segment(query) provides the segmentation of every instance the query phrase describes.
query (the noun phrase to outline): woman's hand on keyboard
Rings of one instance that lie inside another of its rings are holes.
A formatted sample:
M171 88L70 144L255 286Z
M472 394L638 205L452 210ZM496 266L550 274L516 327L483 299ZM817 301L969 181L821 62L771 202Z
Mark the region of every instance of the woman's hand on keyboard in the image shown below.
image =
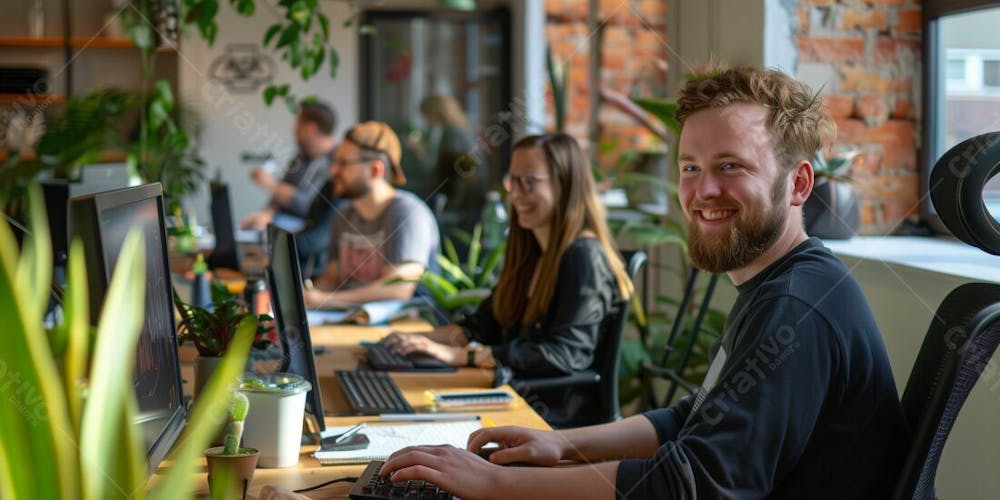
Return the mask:
M490 455L489 461L498 464L504 464L521 463L544 466L554 466L565 456L565 449L569 444L567 440L556 432L544 431L512 426L483 428L475 431L469 436L468 447L470 452L477 453L487 444L492 442L498 444L500 449Z
M463 358L465 352L463 349L442 344L434 341L421 334L411 334L395 332L387 336L383 343L386 347L399 354L404 356L410 353L415 352L425 353L452 365L457 366L463 364L465 360Z
M499 498L503 497L503 476L512 470L489 462L468 451L446 445L440 446L420 446L403 448L391 455L381 468L380 475L391 475L390 479L394 482L410 480L423 480L434 484L459 498L480 499Z

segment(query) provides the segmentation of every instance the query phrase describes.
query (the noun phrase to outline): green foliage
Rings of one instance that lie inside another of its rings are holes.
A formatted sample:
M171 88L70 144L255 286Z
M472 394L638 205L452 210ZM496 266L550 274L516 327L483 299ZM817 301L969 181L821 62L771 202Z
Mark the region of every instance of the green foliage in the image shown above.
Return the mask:
M239 392L235 392L230 413L230 418L232 421L241 422L245 421L248 414L249 406L249 401L245 394Z
M204 181L204 162L196 153L197 149L187 134L178 124L180 113L168 80L162 78L154 80L157 52L157 35L148 21L154 18L152 1L134 2L134 9L123 9L119 16L126 32L139 50L140 60L140 89L135 98L135 107L139 115L139 130L136 138L126 146L126 161L131 171L139 175L144 182L161 182L166 198L179 200L195 192Z
M103 151L121 146L121 140L118 128L123 114L134 105L134 97L128 93L109 89L98 89L81 96L70 97L62 108L49 107L46 119L46 129L34 146L36 159L24 159L18 151L12 151L11 155L0 164L0 199L8 212L24 212L16 208L23 203L26 185L41 173L52 170L54 177L71 179L79 176L79 168L84 165L96 163Z
M142 115L146 119L141 127L139 139L128 146L126 160L131 171L138 173L145 182L161 182L166 195L174 199L179 199L197 190L204 180L204 161L198 156L185 131L179 127L174 117L177 115L174 97L168 80L160 79L155 82L153 92L149 95L140 97L143 101Z
M670 331L679 312L680 302L674 298L662 296L657 298L657 312L648 314L648 321L645 326L649 334L644 343L641 339L625 339L622 344L619 378L619 392L622 405L639 398L645 398L651 391L650 382L643 374L643 364L648 363L677 372L685 353L678 347L687 345L695 334L694 344L688 362L680 376L691 385L699 386L707 372L710 347L722 334L727 316L726 312L709 307L698 331L694 331L695 316L700 305L695 300L690 304L673 345L674 347L669 353L665 363L661 365ZM696 287L694 293L695 297L702 297L704 292ZM684 278L678 273L679 280Z
M453 239L446 237L444 241L444 252L435 256L442 272L425 271L419 281L431 294L437 307L446 312L451 316L460 311L473 308L488 297L498 277L498 267L502 260L506 247L505 241L484 256L483 253L481 228L477 223L472 235L457 233L456 237L466 242L469 247L465 263L461 261Z
M837 154L830 158L826 158L821 151L817 152L812 162L814 175L817 179L822 178L828 178L839 181L852 182L853 180L847 173L860 153L860 151L853 150Z
M26 241L20 255L9 227L0 223L0 312L5 319L4 334L0 336L0 376L6 381L0 403L0 498L66 498L97 499L146 497L146 471L141 438L134 423L138 411L130 374L143 319L145 284L144 248L141 233L133 231L125 239L94 338L89 327L86 277L82 244L78 240L71 243L68 268L68 286L64 298L64 322L48 337L41 324L48 301L48 284L51 278L51 250L40 188L35 184L28 187L32 235ZM224 408L212 401L225 401L224 394L241 373L256 324L251 322L242 326L231 350L204 391L206 402L197 406L174 456L171 467L150 495L163 498L189 497L199 456L216 430ZM56 344L66 346L58 356L52 348Z
M242 321L247 317L252 317L245 303L237 296L230 293L224 285L212 284L211 291L213 308L209 310L183 302L174 289L174 298L181 320L178 331L178 342L182 344L189 341L193 343L201 356L212 357L221 357L233 339ZM270 337L274 330L273 318L264 313L256 317L258 326L255 333L253 348L264 349L274 342Z
M317 74L328 61L330 78L335 78L339 67L339 56L336 49L329 43L330 33L330 20L317 0L277 0L276 5L268 6L268 10L276 10L278 19L267 27L262 36L261 45L276 51L289 68L297 71L302 80L308 80ZM217 20L220 0L182 0L183 22L195 26L201 37L210 45L214 44L219 28ZM297 109L297 97L291 92L288 84L274 84L266 87L263 91L264 102L269 106L279 97L293 114ZM257 0L228 0L232 7L243 17L252 17L256 11ZM352 4L352 13L343 23L344 27L352 26L361 11Z
M233 393L233 398L229 418L229 426L224 443L224 455L237 455L239 452L239 444L242 438L244 428L245 420L247 416L249 407L249 401L245 394L237 391Z
M675 137L680 136L681 127L675 116L678 107L677 103L671 100L659 98L632 98L632 101L646 111L658 118L667 129L673 133ZM655 130L651 130L655 134L659 133Z
M546 67L553 99L554 109L555 127L556 131L561 131L565 130L566 121L569 74L569 62L561 61L557 56L553 54L550 47L546 47Z

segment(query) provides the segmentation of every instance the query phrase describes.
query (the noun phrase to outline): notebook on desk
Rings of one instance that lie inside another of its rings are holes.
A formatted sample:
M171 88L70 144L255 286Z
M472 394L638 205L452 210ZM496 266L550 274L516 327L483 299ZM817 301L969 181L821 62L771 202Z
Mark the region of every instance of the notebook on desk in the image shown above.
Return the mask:
M460 448L466 448L469 434L483 427L479 420L464 421L385 425L377 423L367 424L363 431L368 437L370 443L366 449L343 451L317 451L313 454L322 465L338 465L363 464L376 460L386 460L392 453L407 446L448 444Z
M337 304L341 307L335 307L328 309L318 309L306 311L310 326L341 324L355 324L367 326L383 325L403 314L404 308L408 301L396 300L370 302L363 304Z

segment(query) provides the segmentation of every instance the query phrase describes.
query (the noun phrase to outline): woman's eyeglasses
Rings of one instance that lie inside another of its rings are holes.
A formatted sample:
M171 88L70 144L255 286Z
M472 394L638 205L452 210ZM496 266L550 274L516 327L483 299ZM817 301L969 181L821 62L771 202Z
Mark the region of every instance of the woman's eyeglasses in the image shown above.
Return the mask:
M508 173L503 177L502 181L503 185L507 192L512 192L516 181L516 183L523 193L532 193L539 180L547 179L549 176L546 175L530 174L518 176L516 175L512 175Z

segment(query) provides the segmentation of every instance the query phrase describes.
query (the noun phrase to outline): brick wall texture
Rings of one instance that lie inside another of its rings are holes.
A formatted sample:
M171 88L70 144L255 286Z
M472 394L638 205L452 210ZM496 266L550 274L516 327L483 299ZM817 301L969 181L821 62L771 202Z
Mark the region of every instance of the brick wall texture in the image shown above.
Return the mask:
M662 0L600 0L598 18L601 25L601 85L629 95L652 96L664 96L666 92L666 65L668 46L666 39L666 2ZM560 59L569 63L569 88L567 102L566 132L572 134L588 149L589 92L588 78L589 40L594 34L587 31L588 0L546 0L546 38L552 53ZM654 146L655 139L632 119L605 104L600 110L600 163L607 169L615 165L622 152L644 150ZM549 125L554 124L552 98L550 91L548 98Z
M800 0L797 9L797 24L794 35L798 51L798 70L800 74L825 75L827 84L822 90L825 103L837 122L839 130L835 149L857 149L863 153L850 172L861 197L862 234L882 235L891 232L904 217L918 213L919 186L918 149L920 134L921 17L920 0Z
M918 212L919 189L918 148L920 136L921 0L798 0L793 36L798 52L798 76L819 75L826 83L822 91L825 103L840 128L834 150L858 150L862 152L851 173L862 200L862 234L884 235L892 231L903 218ZM628 95L666 96L666 62L668 51L666 28L666 3L662 0L600 0L599 17L603 27L601 84ZM570 64L567 130L587 146L588 98L588 57L587 0L546 0L546 38L554 54ZM642 127L609 106L601 106L600 115L602 151L600 160L605 169L615 164L622 151L646 149L655 142ZM549 93L549 124L554 123Z

